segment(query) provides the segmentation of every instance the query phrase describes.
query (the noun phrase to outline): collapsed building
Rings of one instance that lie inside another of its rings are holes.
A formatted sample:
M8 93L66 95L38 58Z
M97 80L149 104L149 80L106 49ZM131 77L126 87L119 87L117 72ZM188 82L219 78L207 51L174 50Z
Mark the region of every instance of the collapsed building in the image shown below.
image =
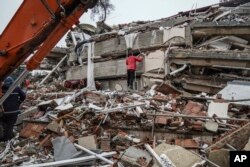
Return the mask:
M68 49L55 48L41 66L42 71L46 70L47 74L37 80L39 84L31 85L28 89L27 99L22 107L23 111L17 122L18 128L16 137L9 142L0 155L2 166L20 165L25 166L61 166L65 165L102 166L188 166L229 166L228 151L237 150L249 150L250 125L249 120L250 112L248 91L250 90L248 81L249 73L248 64L249 60L250 20L250 3L245 0L238 0L231 2L226 2L177 14L173 16L155 21L143 22L136 22L110 27L106 25L98 28L82 24L69 33L66 40ZM135 87L138 91L127 91L125 62L128 48L132 48L134 54L142 53L146 54L136 73L136 83ZM79 41L83 42L80 54L76 52L75 47Z
M248 53L249 48L248 44L249 40L249 13L249 4L239 5L243 2L239 1L239 3L227 3L219 5L210 6L186 12L183 12L171 17L150 22L140 22L116 26L111 32L102 34L92 35L91 38L95 41L94 56L94 73L95 79L103 83L104 89L110 88L114 88L116 84L120 84L126 90L125 78L126 76L126 70L125 61L127 48L132 47L135 53L143 52L148 54L136 74L140 88L147 86L151 86L155 81L164 81L168 80L181 89L193 92L204 92L210 94L215 94L224 87L228 81L237 80L248 80ZM67 80L83 79L87 78L87 52L81 55L85 64L80 67L75 66L68 69L66 76ZM75 54L70 54L69 62L77 59Z

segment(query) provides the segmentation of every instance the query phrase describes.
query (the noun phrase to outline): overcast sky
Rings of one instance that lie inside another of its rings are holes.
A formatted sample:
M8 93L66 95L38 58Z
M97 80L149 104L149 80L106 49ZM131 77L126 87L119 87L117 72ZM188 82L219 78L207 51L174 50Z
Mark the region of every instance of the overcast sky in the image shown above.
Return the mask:
M154 20L167 17L176 14L181 11L185 11L190 10L196 6L201 7L209 5L218 3L220 0L111 0L115 7L115 9L112 13L107 19L106 23L110 25L125 23L128 23L134 21L139 21L137 20L143 21ZM1 20L0 23L0 33L1 33L22 2L22 0L1 0L0 13ZM82 23L87 23L95 25L95 21L90 19L90 14L84 14L80 20ZM64 40L61 40L58 45L63 46L64 44Z

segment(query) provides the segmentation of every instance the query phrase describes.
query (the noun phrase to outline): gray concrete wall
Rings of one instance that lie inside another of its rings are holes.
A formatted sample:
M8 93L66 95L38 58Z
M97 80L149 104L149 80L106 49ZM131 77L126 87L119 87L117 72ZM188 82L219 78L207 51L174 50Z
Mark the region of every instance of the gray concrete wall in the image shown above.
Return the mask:
M94 68L94 74L96 79L107 79L114 78L125 77L127 73L126 70L125 58L121 59L119 59L102 62L95 63ZM66 73L66 78L67 80L82 79L87 78L87 66L73 66L75 67L71 67ZM138 72L138 73L142 73L143 71L143 65L142 63L138 63L138 68L137 66Z
M122 89L126 91L127 89L127 79L125 78L120 78L122 79L118 79L102 80L100 81L102 85L102 89L106 90L107 89L114 90L116 89L116 85L119 84L122 88ZM143 88L142 83L142 82L141 78L137 78L138 91L139 90L141 90Z
M134 49L137 49L145 47L153 46L163 44L163 31L159 30L153 30L155 31L151 31L143 33L138 34L138 37L137 37L135 42Z
M119 83L120 81L116 81L113 79L120 79L126 77L126 71L125 58L120 58L122 59L111 60L103 62L99 62L95 63L94 69L95 79L100 80L107 86L104 88L114 88L115 84ZM145 48L153 46L158 46L163 44L163 31L158 29L160 27L172 27L178 24L185 22L188 18L182 17L183 18L170 19L152 23L149 27L157 29L155 30L142 32L138 34L138 36L135 41L133 49L138 49L140 52L140 48ZM103 56L104 57L108 57L115 53L117 57L124 56L126 49L126 44L125 39L122 35L118 37L109 39L104 41L98 42L95 45L95 59L99 59ZM155 69L162 67L163 55L162 53L158 52L156 54L152 54L145 58L144 63L139 64L138 69L137 76L145 72L145 69L150 70ZM68 69L66 73L66 79L69 80L79 79L83 79L87 77L87 66L86 65L82 66L74 66ZM123 87L126 87L126 79L122 81L122 82ZM87 57L87 55L83 55L83 59ZM143 30L147 30L146 26ZM159 58L156 56L159 55Z
M122 51L126 50L126 45L124 37L119 37L117 38L113 38L105 41L99 42L98 41L95 45L95 57L99 57L104 54L109 53L116 51Z

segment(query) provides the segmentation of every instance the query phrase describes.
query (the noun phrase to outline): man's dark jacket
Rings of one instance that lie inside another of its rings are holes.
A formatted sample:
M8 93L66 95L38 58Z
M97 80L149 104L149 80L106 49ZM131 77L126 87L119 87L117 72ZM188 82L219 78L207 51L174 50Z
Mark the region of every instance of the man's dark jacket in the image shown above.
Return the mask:
M20 87L16 87L13 91L9 96L3 103L4 114L19 113L19 108L21 104L25 99L26 98L26 94L22 91ZM3 93L6 93L10 85L8 85L4 84L2 88Z

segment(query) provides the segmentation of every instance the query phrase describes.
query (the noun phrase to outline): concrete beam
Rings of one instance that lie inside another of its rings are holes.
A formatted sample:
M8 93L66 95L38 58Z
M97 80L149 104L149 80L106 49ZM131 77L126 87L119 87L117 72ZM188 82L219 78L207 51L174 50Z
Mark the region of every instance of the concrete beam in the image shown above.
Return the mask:
M196 38L200 38L206 36L216 36L216 35L220 36L227 35L231 35L240 36L244 38L249 38L250 32L250 22L241 23L239 24L238 22L234 21L230 22L209 22L199 23L195 23L191 25L192 33L193 37Z
M250 59L249 52L245 51L224 51L206 50L200 51L202 50L184 50L178 49L176 50L172 50L169 55L170 57L170 63L183 64L190 64L194 66L202 66L213 67L217 65L220 66L228 66L245 68L250 67Z
M192 24L191 23L191 27L193 30L201 28L218 28L222 27L226 28L230 28L245 27L249 27L250 25L250 21L243 23L238 24L240 23L236 21L232 21L230 22L196 22Z
M120 59L112 60L104 62L99 62L94 64L94 71L95 79L108 79L115 78L124 77L127 75L127 71L125 62L125 58ZM69 69L66 73L66 80L70 80L83 79L87 78L87 66L85 65L83 66L76 66L69 68ZM137 75L141 75L141 74L143 71L142 63L138 64L137 69Z

